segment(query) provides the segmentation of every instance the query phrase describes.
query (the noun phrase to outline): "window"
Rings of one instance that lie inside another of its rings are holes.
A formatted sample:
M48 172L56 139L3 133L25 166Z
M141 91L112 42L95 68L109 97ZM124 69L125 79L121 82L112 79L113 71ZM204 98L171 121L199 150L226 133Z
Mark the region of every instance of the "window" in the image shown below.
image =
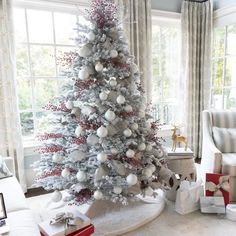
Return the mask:
M180 110L183 104L181 102L180 95L181 97L180 90L181 83L180 76L180 63L181 59L180 54L180 41L181 37L180 20L175 20L167 18L163 19L155 16L153 16L152 37L152 82L152 102L154 109L154 118L160 121L160 123L165 124L181 123L182 118Z
M62 75L63 68L57 62L57 58L65 52L73 50L75 46L73 40L76 36L74 28L77 22L85 23L84 17L76 15L75 6L68 8L55 6L46 2L40 5L39 1L35 1L30 4L19 4L14 7L14 19L16 50L16 66L17 82L18 102L19 106L22 130L22 134L25 141L33 140L37 134L44 129L47 112L43 108L53 97L59 94L60 89L66 80ZM38 3L35 7L34 3Z
M236 37L236 24L231 24L229 25L215 28L214 31L213 59L212 78L212 86L211 103L213 108L220 109L225 109L236 108L236 43L235 45Z

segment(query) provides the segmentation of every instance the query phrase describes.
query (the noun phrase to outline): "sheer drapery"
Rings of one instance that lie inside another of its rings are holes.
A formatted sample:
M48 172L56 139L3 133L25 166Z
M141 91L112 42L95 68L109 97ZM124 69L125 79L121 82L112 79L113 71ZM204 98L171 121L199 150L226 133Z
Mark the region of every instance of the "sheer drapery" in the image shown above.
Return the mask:
M123 13L123 24L124 28L128 41L131 54L135 56L135 61L139 68L141 75L141 83L146 93L147 102L151 100L151 81L152 71L151 67L152 63L151 54L151 38L152 34L151 25L151 0L117 0L120 6Z
M24 172L24 156L21 133L20 126L20 122L17 103L16 87L15 72L15 62L13 32L12 11L12 7L11 0L0 0L0 155L5 156L10 156L15 159L16 175L19 180L24 191L26 191L26 186Z
M183 60L182 63L183 77L186 82L186 102L185 100L186 108L186 118L188 142L189 145L193 150L196 157L200 157L201 151L201 111L209 108L210 102L211 72L211 62L212 18L213 13L211 0L198 1L188 0L184 0L182 4L181 14L182 34L182 56Z

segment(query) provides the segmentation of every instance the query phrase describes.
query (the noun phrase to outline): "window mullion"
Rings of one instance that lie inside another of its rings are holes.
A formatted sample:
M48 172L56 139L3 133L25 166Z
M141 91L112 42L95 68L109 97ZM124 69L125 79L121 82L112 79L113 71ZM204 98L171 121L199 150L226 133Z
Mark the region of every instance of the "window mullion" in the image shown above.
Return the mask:
M223 66L222 85L223 83L222 90L222 99L223 97L222 101L223 105L222 103L222 108L225 109L225 84L226 70L226 66L227 50L227 25L225 28L224 46L224 55Z

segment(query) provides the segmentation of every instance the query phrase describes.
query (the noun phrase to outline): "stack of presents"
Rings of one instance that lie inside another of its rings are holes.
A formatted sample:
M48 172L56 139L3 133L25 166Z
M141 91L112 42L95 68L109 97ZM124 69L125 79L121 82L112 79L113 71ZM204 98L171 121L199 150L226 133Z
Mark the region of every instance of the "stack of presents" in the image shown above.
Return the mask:
M178 190L177 191L175 209L178 213L183 214L187 214L196 210L200 209L202 213L209 213L226 214L226 217L230 220L236 221L236 177L227 175L212 173L206 173L206 180L204 184L197 182L182 181Z

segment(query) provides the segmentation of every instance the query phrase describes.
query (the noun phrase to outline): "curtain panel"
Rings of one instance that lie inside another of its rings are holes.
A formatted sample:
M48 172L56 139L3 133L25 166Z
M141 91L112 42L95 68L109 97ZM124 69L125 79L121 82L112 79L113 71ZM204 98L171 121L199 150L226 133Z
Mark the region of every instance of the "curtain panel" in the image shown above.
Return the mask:
M151 0L117 0L120 7L123 20L123 24L124 28L127 38L129 46L130 52L135 57L135 61L139 68L141 76L141 84L145 91L147 102L150 102L151 98L151 81L152 71L151 64L152 66L151 51L151 39L152 35L151 12Z
M26 191L26 185L24 173L24 154L23 149L19 115L17 103L15 69L14 41L13 36L12 6L11 0L0 0L0 155L5 156L10 156L14 158L16 170L16 175L24 191Z
M187 92L185 104L188 143L193 150L196 158L201 156L201 141L202 137L201 118L201 113L204 109L208 109L210 105L211 74L211 72L212 27L212 22L213 10L211 0L196 1L190 0L184 0L182 4L181 15L182 41L182 67L183 77L186 82L186 90Z

